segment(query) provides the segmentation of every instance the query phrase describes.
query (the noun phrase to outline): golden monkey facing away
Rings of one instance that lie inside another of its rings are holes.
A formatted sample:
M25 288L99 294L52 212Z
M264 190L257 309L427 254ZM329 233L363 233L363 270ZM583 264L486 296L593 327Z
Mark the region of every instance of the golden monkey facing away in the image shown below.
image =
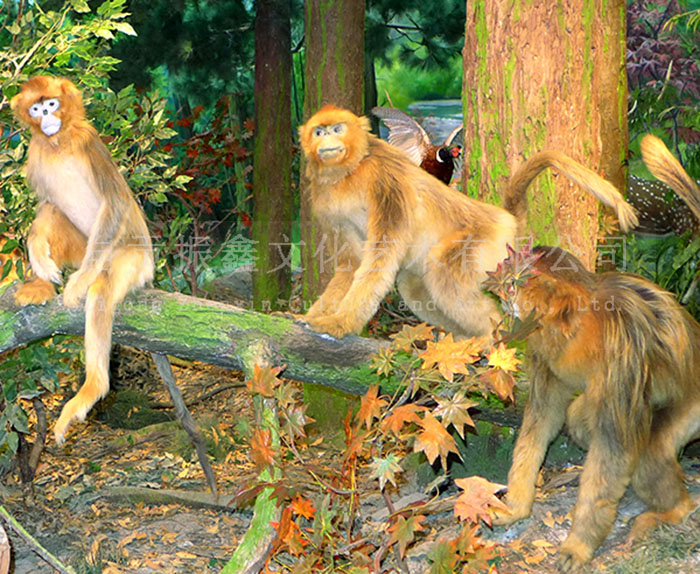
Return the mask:
M62 443L67 429L72 422L84 420L87 413L109 390L108 367L114 309L130 289L142 286L152 281L154 264L150 238L143 214L127 184L95 130L87 121L79 90L68 79L38 76L26 82L11 102L13 113L32 130L26 169L27 179L40 200L36 216L29 233L27 244L33 279L17 288L15 299L19 305L42 304L55 295L55 285L62 283L61 270L65 265L77 268L68 280L63 293L63 304L75 307L85 295L85 345L86 379L79 391L64 407L54 429L55 442Z
M306 173L309 179L312 208L318 220L339 231L343 239L336 272L324 292L303 318L311 328L339 337L359 331L375 313L382 299L395 283L404 301L418 317L459 336L487 335L501 315L496 303L481 291L481 282L507 255L506 244L514 245L517 233L523 231L527 212L526 188L543 169L553 167L615 210L624 230L637 224L634 212L613 185L565 155L554 150L537 153L518 169L504 201L506 209L477 201L458 193L433 177L412 162L405 153L370 134L367 119L333 106L326 106L309 119L300 129L301 144L307 160Z
M575 570L586 563L611 530L616 517L618 504L629 484L649 508L635 520L632 535L640 536L659 523L679 523L697 506L688 493L677 455L688 442L700 438L700 325L669 293L640 276L618 272L593 275L570 253L554 247L536 247L533 268L536 273L524 286L514 286L509 304L521 317L535 312L539 325L528 337L530 391L508 478L507 504L511 513L497 515L495 524L508 525L530 515L535 495L535 483L548 446L565 424L574 439L588 449L569 535L560 548L559 564L563 570ZM645 136L641 143L642 156L650 171L692 205L693 198L700 197L698 187L658 137Z

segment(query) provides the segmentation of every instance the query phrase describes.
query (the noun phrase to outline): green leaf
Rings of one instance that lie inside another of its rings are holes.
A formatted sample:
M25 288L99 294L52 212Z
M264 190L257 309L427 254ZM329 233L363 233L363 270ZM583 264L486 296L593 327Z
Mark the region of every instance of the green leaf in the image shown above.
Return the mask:
M430 574L454 574L458 559L455 551L450 545L448 541L440 539L432 547L428 554L428 559L431 561Z
M5 243L0 250L0 253L5 254L11 253L14 249L18 247L19 243L16 239L10 239L5 242Z
M9 448L12 452L16 454L18 449L19 435L15 432L8 433L6 442Z
M4 280L9 274L12 270L13 264L12 260L8 259L3 266L2 273L0 277L0 280Z
M105 39L110 40L114 39L114 36L112 32L107 28L103 26L98 28L94 31L94 34L98 37L104 38Z
M132 36L137 36L137 34L133 27L129 23L125 22L115 22L113 25L115 29L124 34Z
M70 3L71 7L78 13L85 13L90 12L90 8L86 0L71 0Z

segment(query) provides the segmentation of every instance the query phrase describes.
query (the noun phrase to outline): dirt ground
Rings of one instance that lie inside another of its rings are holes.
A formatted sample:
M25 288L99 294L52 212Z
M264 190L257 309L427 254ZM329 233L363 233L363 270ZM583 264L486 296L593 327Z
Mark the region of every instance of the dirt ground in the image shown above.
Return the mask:
M113 488L126 486L205 492L206 482L185 434L176 423L143 438L102 421L118 407L107 402L102 414L96 413L72 431L63 449L52 444L45 450L34 484L33 497L26 497L18 484L6 481L0 488L3 504L45 547L65 563L75 564L78 574L146 574L215 573L221 570L247 529L252 512L197 508L174 504L146 504L112 496ZM253 412L240 374L201 364L175 366L176 378L187 402L209 393L215 393L190 407L195 420L214 429L213 464L220 493L230 493L253 480L256 474L244 446L236 447ZM545 470L532 517L508 529L483 529L484 536L503 545L504 555L497 567L501 574L526 572L555 573L556 550L571 526L567 515L575 502L579 467ZM631 519L644 510L642 503L628 492L622 503L615 527L587 571L645 574L669 572L700 573L700 511L696 511L684 525L663 531L650 542L634 546L625 543ZM411 573L428 572L427 552L438 536L455 536L458 526L451 511L430 517L430 536L407 554ZM120 368L123 379L140 379L139 392L147 394L151 403L170 404L163 386L142 358L127 360ZM14 553L14 574L49 574L55 571L37 556L26 543L10 532ZM686 456L683 461L689 487L700 498L700 459ZM338 450L322 442L306 451L306 457L331 465L339 456ZM392 495L398 506L425 495L413 480ZM381 505L376 496L369 496L359 512L367 522L381 518ZM48 405L50 420L54 420L63 399L57 396L55 405ZM670 539L678 549L672 554L656 551L668 547ZM654 562L652 570L634 566ZM118 414L128 419L137 412ZM442 496L454 494L449 488Z

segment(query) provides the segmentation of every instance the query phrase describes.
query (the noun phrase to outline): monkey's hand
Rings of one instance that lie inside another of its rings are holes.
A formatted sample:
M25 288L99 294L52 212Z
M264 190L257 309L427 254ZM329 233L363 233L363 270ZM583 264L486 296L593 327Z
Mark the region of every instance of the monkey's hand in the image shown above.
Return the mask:
M570 534L568 538L562 544L557 561L559 568L562 572L583 572L582 567L591 560L593 553L593 548L574 534Z
M71 275L66 284L63 294L63 304L68 307L76 307L87 292L92 278L86 273L79 270Z
M348 334L359 331L354 325L350 325L348 320L343 318L341 314L319 315L309 317L308 314L301 319L312 329L319 332L327 333L336 338L341 338Z

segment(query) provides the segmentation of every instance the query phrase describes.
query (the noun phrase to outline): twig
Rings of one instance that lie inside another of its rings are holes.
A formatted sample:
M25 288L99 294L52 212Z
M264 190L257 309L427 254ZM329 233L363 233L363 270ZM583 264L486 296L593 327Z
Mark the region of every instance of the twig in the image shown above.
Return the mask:
M58 559L47 550L30 534L23 527L3 506L0 506L0 516L4 519L8 526L12 530L29 544L34 552L38 555L54 569L63 574L77 574L72 567L63 565Z
M193 419L185 404L176 382L170 363L166 355L153 352L151 355L172 399L178 417L193 443L199 460L211 491L216 500L218 496L215 476L208 457L206 444Z

